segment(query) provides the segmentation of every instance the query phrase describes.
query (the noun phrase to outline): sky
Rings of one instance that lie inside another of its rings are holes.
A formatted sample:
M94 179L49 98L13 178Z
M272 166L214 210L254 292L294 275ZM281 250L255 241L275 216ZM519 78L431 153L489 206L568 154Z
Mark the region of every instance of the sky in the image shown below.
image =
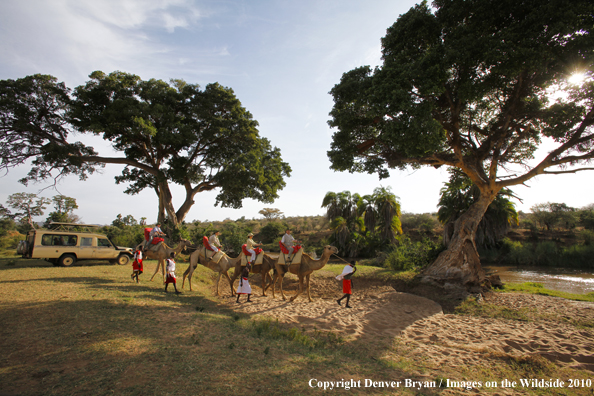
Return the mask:
M298 1L264 0L101 0L3 0L0 8L0 79L15 79L38 73L53 75L71 88L85 83L94 70L131 72L145 79L180 79L203 86L215 82L233 89L237 97L258 122L260 134L281 150L283 160L291 164L292 174L275 202L269 205L248 198L241 209L214 207L216 192L199 193L185 221L262 218L258 211L266 207L280 209L286 217L323 215L322 200L327 192L347 191L364 195L381 186L390 188L400 201L403 213L436 212L440 189L448 178L447 169L392 170L390 177L380 181L377 175L333 172L327 155L334 133L327 123L334 102L329 92L345 72L360 66L381 64L381 39L392 24L417 2L408 0L302 0ZM60 194L75 198L79 207L74 213L87 224L110 224L118 214L145 217L149 223L156 221L158 200L153 191L146 190L134 196L124 194L125 185L116 185L114 179L123 169L117 165L107 165L102 172L82 181L70 176L53 188L50 182L25 186L17 182L30 170L26 164L0 176L0 203L4 204L11 193L28 192L50 197ZM593 202L592 170L575 174L539 176L512 190L523 201L515 201L517 209L528 212L533 205L546 202L563 202L572 207L582 207ZM110 146L100 139L91 141L80 138L105 156L114 154ZM174 206L181 206L184 189L173 186ZM551 148L545 144L540 154Z

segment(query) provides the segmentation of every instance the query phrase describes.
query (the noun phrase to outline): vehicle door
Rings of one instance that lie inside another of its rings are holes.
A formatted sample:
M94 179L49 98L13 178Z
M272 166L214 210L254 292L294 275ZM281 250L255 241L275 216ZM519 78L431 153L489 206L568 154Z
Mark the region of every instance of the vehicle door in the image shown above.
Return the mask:
M115 248L107 238L101 237L97 237L97 246L94 258L101 259L110 259L115 258Z
M81 240L80 245L78 259L90 259L96 256L97 245L96 238L88 236L83 236L79 239Z

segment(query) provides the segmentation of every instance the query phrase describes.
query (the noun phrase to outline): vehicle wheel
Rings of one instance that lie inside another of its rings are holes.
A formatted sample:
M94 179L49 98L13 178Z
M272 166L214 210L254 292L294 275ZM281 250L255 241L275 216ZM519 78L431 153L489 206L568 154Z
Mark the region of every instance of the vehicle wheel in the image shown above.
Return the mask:
M122 254L117 258L117 263L120 265L126 265L129 263L130 259L130 258L128 255Z
M62 256L61 256L59 260L59 265L62 266L70 266L76 262L76 258L74 255L70 254L66 254Z

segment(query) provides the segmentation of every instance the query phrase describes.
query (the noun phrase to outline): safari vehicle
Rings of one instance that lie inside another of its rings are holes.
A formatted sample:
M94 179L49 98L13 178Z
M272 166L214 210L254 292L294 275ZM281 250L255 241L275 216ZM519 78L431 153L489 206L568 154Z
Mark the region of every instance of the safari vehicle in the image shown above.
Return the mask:
M24 258L44 259L57 266L69 266L80 260L105 260L122 265L128 264L133 256L132 248L117 247L105 235L93 232L100 226L66 223L50 223L50 229L37 229L29 231L26 240L20 242L16 252Z

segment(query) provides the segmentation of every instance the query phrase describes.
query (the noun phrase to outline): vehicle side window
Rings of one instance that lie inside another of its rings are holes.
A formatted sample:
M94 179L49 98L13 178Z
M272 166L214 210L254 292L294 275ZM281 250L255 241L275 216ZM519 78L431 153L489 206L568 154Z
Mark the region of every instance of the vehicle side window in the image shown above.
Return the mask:
M92 246L92 238L82 237L81 240L81 246Z
M77 242L77 235L63 235L47 234L43 234L41 240L41 244L44 246L76 246Z
M100 238L98 238L98 246L101 247L111 247L111 244L108 239Z

